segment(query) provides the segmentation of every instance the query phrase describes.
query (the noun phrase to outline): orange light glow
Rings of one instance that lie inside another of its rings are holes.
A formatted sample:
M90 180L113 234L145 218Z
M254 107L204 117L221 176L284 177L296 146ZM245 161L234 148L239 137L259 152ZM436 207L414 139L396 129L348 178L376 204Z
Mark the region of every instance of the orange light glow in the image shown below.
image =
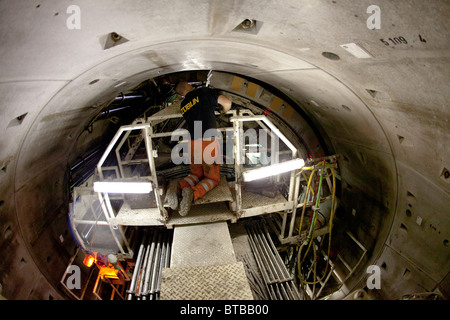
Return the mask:
M93 256L89 254L85 254L85 258L84 258L83 262L87 267L91 267L94 264L95 260L94 256Z
M118 270L113 267L99 267L99 274L101 278L119 279L118 274Z

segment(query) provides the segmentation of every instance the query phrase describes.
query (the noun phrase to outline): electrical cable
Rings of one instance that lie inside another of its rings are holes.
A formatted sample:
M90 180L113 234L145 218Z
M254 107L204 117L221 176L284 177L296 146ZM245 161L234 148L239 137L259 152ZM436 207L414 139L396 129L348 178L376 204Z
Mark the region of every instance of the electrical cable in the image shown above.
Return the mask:
M301 172L303 176L305 179L305 181L308 181L308 179L305 174L304 172ZM313 193L314 191L314 189L313 191L312 186L310 186L310 189Z
M309 242L309 244L302 261L304 261L310 249L312 242L312 236L314 231L315 225L317 218L316 212L319 210L320 202L320 197L321 189L323 178L323 169L322 169L319 174L319 181L317 185L317 189L315 193L315 199L313 207L313 213L312 215L310 227L307 238L306 237L306 242Z
M302 210L302 212L299 229L298 233L300 238L303 222L304 216L306 209L306 205L309 194L309 190L311 186L312 179L316 170L317 169L312 169L311 175L310 176L308 180L307 189L306 188L305 198ZM300 247L298 253L297 261L298 267L298 273L300 277L301 275L301 254L303 247L305 244L305 242L303 242ZM301 276L300 279L302 281Z
M332 224L335 212L335 177L333 168L330 168L333 178L333 187L332 202L330 218L329 225L329 239L327 255L327 262L324 273L321 279L317 280L318 281L309 282L305 281L304 283L311 284L315 284L320 282L324 279L327 274L327 270L329 265L329 257L331 246L331 236L333 224ZM316 263L316 261L313 262Z
M303 222L304 216L306 209L307 200L309 195L309 189L313 190L312 189L311 184L312 180L312 176L313 177L316 170L317 169L313 169L309 179L308 182L303 205L301 218L300 222L299 231L298 233L300 237Z
M329 265L331 245L332 234L333 222L334 217L336 208L335 198L336 188L336 183L334 170L332 166L326 166L330 169L331 173L330 175L333 177L332 200L331 210L329 222L329 231L327 257L327 261L325 269L323 275L320 280L309 282L302 279L301 274L301 265L303 261L300 259L301 255L301 251L307 242L303 242L299 249L298 256L298 275L302 285L305 284L311 284L315 285L323 280L327 274L328 269ZM317 265L315 248L313 245L314 257L313 265L314 271L314 280L316 277L316 263ZM309 243L308 250L313 241L312 239ZM306 257L307 251L304 257ZM311 180L312 174L310 178ZM308 185L309 188L309 182ZM303 220L303 214L302 217ZM314 221L311 222L314 223ZM300 229L299 232L300 235Z

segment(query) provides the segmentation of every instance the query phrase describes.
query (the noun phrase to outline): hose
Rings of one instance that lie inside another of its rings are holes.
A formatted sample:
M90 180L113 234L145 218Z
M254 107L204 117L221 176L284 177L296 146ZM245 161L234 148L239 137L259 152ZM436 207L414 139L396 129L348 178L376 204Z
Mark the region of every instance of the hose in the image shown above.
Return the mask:
M308 181L308 179L305 174L304 172L301 172L303 176L305 179L305 181ZM314 191L314 189L313 191L312 186L310 186L310 189L313 193Z
M306 209L306 205L309 193L309 189L311 188L311 182L316 170L317 169L312 169L312 171L309 179L308 180L307 188L306 190L305 199L303 205L302 212L299 229L298 233L300 237L303 222L304 216ZM298 274L301 275L301 259L300 261L301 256L301 252L305 243L306 242L303 242L300 247L299 249L297 261L298 261Z
M310 229L308 234L307 241L311 241L310 240L312 236L315 224L317 217L316 212L318 211L320 204L320 195L322 186L323 178L323 174L321 173L319 178L319 182L317 191L316 196L316 200L313 211L313 216L311 222Z
M306 206L309 193L309 189L313 190L312 189L311 184L312 180L312 176L313 177L316 170L317 169L313 169L309 179L308 181L307 188L303 205L302 212L299 229L299 233L298 231L299 236L300 236L305 212L306 210Z
M330 218L329 221L329 234L327 256L327 261L325 269L323 275L320 280L309 282L301 278L301 265L306 256L313 241L314 240L310 240L309 243L308 248L304 256L303 260L301 260L301 254L303 247L309 242L303 242L299 248L298 257L298 272L299 278L302 284L311 284L315 285L323 280L327 274L328 269L329 265L331 245L332 233L333 224L334 216L336 208L335 198L336 190L336 182L335 175L333 167L329 166L331 173L328 177L331 175L333 179L332 201ZM314 255L314 280L316 277L316 263L317 265L315 247L313 247ZM302 214L302 219L300 224L300 228L301 228L303 220L303 215L305 207L304 206ZM313 219L311 226L313 231L313 227L315 220ZM310 180L308 183L308 188L313 174L311 174ZM301 230L299 229L299 236ZM311 233L311 227L310 230Z
M309 243L308 247L302 260L303 262L306 257L310 249L312 242L311 240L313 233L317 217L316 213L318 210L320 203L320 197L321 189L323 178L323 173L320 173L319 177L319 181L317 185L317 191L315 194L315 202L313 208L313 215L312 215L310 227L306 241L308 243Z

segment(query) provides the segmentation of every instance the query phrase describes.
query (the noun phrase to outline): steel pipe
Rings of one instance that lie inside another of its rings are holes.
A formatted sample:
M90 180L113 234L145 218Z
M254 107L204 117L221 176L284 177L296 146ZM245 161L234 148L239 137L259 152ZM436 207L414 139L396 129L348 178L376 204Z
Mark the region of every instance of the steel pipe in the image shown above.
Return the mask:
M157 235L157 231L156 230L153 234L150 251L149 258L148 256L149 262L147 263L147 267L145 272L144 285L143 291L146 295L142 298L145 300L147 295L148 295L148 290L151 274L152 267L154 259L155 244Z
M162 269L165 267L167 250L168 243L167 242L167 234L165 234L164 237L162 245L161 260L160 258L159 268L156 286L156 292L155 292L159 298L159 294L161 286Z
M260 257L256 252L257 252L256 244L255 244L250 231L251 230L247 229L248 233L248 237L249 243L253 253L259 269L260 269L267 290L271 299L275 300L276 298L275 292L274 292L272 287L270 286L269 285L270 280L266 270Z
M284 279L282 275L282 272L274 257L274 254L270 249L265 238L262 234L262 232L259 226L257 226L258 231L257 233L257 237L264 251L269 262L270 267L273 269L273 274L276 276L274 280L277 282L276 286L281 295L280 298L283 299L289 299L288 293L287 292L283 284L286 280L287 281L291 279Z
M171 241L171 236L170 231L156 228L147 235L147 239L141 243L129 290L127 290L128 296L128 300L136 299L139 300L148 300L158 299L161 286L161 281L162 269L168 267L170 263Z
M277 251L276 247L271 238L267 228L264 224L258 224L252 225L248 224L246 227L248 234L249 243L254 255L256 261L264 280L271 299L290 300L296 300L301 299L300 295L293 281L293 277L289 275L288 271Z
M137 278L140 268L143 256L143 252L145 247L144 243L146 242L147 238L147 234L145 233L143 237L143 240L141 244L139 249L133 274L130 286L130 288L128 291L128 300L131 300L134 292L135 292L135 290Z
M161 232L158 236L158 240L156 248L156 257L154 265L153 263L152 279L151 288L149 293L151 294L155 294L156 292L156 286L157 276L159 275L158 270L158 269L160 262L161 241Z

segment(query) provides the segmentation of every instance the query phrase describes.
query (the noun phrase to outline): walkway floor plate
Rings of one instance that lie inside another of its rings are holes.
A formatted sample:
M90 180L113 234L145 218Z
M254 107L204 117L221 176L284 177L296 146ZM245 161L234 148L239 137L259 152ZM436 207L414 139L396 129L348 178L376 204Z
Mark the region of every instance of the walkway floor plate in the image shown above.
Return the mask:
M235 263L236 259L227 222L212 223L182 226L176 226L174 229L171 260L171 267L190 267L210 265L219 265Z
M179 268L173 268L163 269L162 273L160 297L161 300L253 300L252 294L245 272L242 262L238 262L233 264Z

